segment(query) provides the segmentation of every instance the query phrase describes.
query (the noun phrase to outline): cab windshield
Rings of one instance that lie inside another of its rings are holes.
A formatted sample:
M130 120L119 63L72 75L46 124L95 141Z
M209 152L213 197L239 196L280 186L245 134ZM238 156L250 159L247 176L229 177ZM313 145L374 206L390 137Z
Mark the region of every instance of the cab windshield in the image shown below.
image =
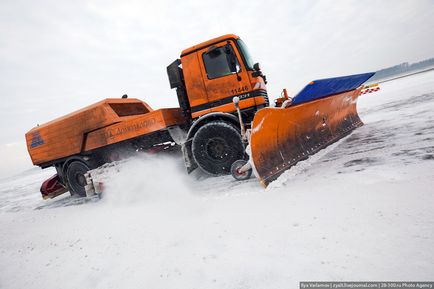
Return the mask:
M254 63L248 50L247 47L244 42L240 39L238 39L237 42L242 54L244 58L246 63L247 69L252 70L253 68Z

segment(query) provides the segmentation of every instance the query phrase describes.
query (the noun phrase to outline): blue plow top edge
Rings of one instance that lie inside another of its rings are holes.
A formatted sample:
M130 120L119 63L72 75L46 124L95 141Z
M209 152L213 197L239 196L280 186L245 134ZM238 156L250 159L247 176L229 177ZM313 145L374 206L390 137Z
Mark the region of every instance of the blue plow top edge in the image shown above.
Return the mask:
M362 73L364 74L359 74L340 77L331 78L316 80L313 81L307 85L293 98L292 103L294 105L299 104L326 97L332 95L341 93L353 90L357 88L364 83L376 73Z

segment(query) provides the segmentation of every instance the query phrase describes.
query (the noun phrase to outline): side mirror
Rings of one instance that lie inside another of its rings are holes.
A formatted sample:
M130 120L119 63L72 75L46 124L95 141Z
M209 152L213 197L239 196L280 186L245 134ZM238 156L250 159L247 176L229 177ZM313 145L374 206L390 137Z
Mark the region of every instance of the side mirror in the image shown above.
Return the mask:
M253 66L253 69L256 71L260 71L261 70L260 65L259 63L255 63Z

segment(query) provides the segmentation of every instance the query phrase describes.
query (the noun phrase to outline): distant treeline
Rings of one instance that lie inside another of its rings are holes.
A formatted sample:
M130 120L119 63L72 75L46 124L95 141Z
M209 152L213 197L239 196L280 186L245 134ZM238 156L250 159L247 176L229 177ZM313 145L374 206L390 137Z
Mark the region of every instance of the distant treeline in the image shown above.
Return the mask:
M375 75L370 79L370 81L383 79L392 77L397 75L409 73L409 72L418 71L434 67L434 58L430 58L419 62L409 64L408 62L403 63L377 71Z

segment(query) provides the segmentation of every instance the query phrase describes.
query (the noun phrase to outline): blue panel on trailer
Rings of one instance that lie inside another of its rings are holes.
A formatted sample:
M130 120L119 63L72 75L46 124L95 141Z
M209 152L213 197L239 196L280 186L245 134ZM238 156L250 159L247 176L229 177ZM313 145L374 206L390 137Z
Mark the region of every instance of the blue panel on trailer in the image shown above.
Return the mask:
M365 74L360 74L340 77L324 79L316 80L310 83L294 97L292 102L295 106L295 104L299 104L317 99L323 98L328 96L341 93L355 89L372 77L376 73L363 73Z

